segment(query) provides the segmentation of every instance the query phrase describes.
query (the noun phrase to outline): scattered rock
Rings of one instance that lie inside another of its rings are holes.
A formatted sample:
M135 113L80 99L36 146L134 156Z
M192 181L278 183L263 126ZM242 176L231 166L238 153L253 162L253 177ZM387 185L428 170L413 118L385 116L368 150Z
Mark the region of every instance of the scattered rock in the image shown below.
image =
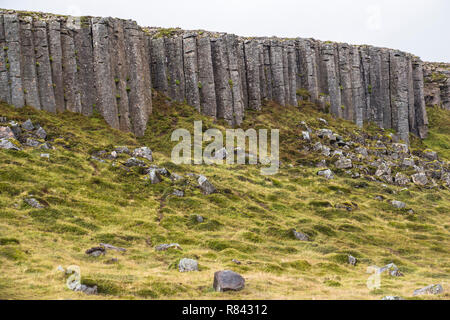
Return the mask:
M436 152L432 151L428 151L424 152L424 157L428 159L429 160L433 161L438 160L438 156Z
M309 141L311 140L310 135L308 131L302 131L302 136L303 140Z
M98 290L97 286L90 287L80 283L79 283L71 290L76 291L80 291L86 294L91 295L96 295L98 294Z
M333 134L332 130L328 129L319 129L317 132L317 136L320 138L326 138L331 139L333 138Z
M323 124L326 125L328 125L328 123L325 119L321 118L318 118L318 121Z
M404 174L398 172L395 177L394 180L397 185L402 186L406 186L410 184L410 178Z
M341 169L348 169L352 168L352 163L351 159L346 158L342 158L335 162L335 164L336 168Z
M105 260L105 264L113 264L118 263L119 260L116 258L112 258L110 259L106 261Z
M134 166L144 167L146 165L145 162L142 161L137 159L134 157L130 158L123 164L123 165L127 167L136 167Z
M130 154L130 149L129 151L128 147L124 146L117 146L114 151L115 151L119 154L125 153L126 154Z
M394 152L399 153L409 153L409 148L407 144L395 143L391 145Z
M428 184L428 179L425 173L421 172L416 174L415 174L411 176L413 183L420 186L424 186Z
M29 131L33 131L35 128L31 120L29 118L28 120L24 122L21 126L24 130Z
M211 184L205 176L201 175L200 175L198 179L198 182L203 194L208 195L217 192L216 188Z
M38 202L35 198L28 198L24 200L25 202L33 208L40 209L44 208L44 206Z
M198 271L198 263L197 261L193 259L184 258L180 260L178 267L180 272L185 272Z
M414 167L415 163L414 159L412 158L404 158L402 162L401 166L405 168Z
M47 134L45 130L41 127L33 134L40 139L45 140L47 136Z
M418 296L427 294L431 294L435 295L440 294L444 292L443 288L441 284L436 284L434 285L430 285L426 287L419 289L418 289L413 292L413 296Z
M0 139L0 149L14 150L18 151L22 150L20 148L10 141L6 139Z
M13 131L12 131L10 127L0 127L0 139L16 139L16 137Z
M391 203L394 207L398 209L402 209L406 208L406 203L402 202L403 201L392 200Z
M380 268L376 266L373 266L369 267L376 271L377 274L380 274L386 271L388 271L391 276L400 277L404 276L398 269L398 268L394 263L390 263L385 266Z
M379 165L375 174L378 178L379 177L386 175L391 175L391 168L384 162Z
M330 169L325 169L327 170L322 170L317 173L320 176L322 176L326 178L327 179L332 179L334 178L334 174L333 173Z
M118 251L121 252L126 252L126 249L124 248L118 247L105 243L100 243L100 246L104 247L105 249Z
M238 265L241 265L241 262L240 261L236 259L232 259L232 263L233 262Z
M155 169L150 169L148 176L149 180L150 180L151 184L156 184L162 182L162 178L159 172Z
M38 147L41 143L38 141L31 138L27 138L25 144L26 146L33 147Z
M228 154L227 150L224 147L218 150L214 153L214 159L219 160L221 160L226 159L226 158Z
M195 217L197 222L199 223L203 223L204 222L204 218L200 215L196 215Z
M153 161L152 152L148 147L142 147L140 148L136 148L133 152L132 156L135 157L139 157L144 158L150 161Z
M95 257L97 257L101 255L105 255L106 253L106 249L102 246L98 246L100 247L94 247L89 249L85 251L86 254Z
M173 244L161 244L156 246L155 249L157 251L165 251L171 248L178 250L182 250L182 249L179 244L175 243L171 243Z
M45 158L50 159L50 154L44 153L46 154L42 153L40 155L41 158Z
M405 300L404 298L397 296L386 296L381 299L382 300Z
M304 241L309 241L309 237L305 234L301 232L297 232L294 228L292 231L292 232L294 236L297 240Z
M44 143L39 146L39 149L46 150L50 150L54 148L47 142Z
M357 262L357 259L351 255L348 255L348 263L353 266L356 266Z
M245 286L245 281L243 277L237 273L230 270L221 271L215 272L214 277L213 288L218 292L233 291L237 291L242 290Z

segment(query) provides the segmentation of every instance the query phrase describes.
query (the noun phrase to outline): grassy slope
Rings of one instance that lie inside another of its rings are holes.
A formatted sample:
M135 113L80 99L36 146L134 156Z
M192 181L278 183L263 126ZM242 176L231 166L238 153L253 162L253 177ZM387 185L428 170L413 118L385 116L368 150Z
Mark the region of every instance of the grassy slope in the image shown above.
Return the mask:
M405 191L393 186L382 187L380 183L368 182L368 187L363 189L353 187L361 181L342 177L329 181L318 177L316 168L306 165L313 157L299 151L301 130L295 124L304 119L310 126L319 128L317 117L327 118L335 131L358 134L358 129L347 121L335 120L306 106L301 110L271 106L248 115L244 127L268 126L281 129L281 157L284 164L277 176L269 177L261 176L257 166L176 166L170 162L170 135L173 129L181 127L192 128L194 119L204 119L204 127L225 127L193 112L190 107L179 105L170 108L161 98L150 120L146 136L137 141L130 135L110 129L100 119L67 113L55 116L27 108L19 111L5 105L0 105L0 115L17 120L31 119L41 124L55 141L50 160L40 158L41 151L30 149L20 152L0 151L0 298L58 299L62 298L81 299L105 298L154 299L300 299L378 299L385 295L411 296L413 290L434 283L442 283L446 289L449 283L450 261L448 253L450 225L448 215L450 192L446 190L423 190L413 187ZM205 174L218 188L220 193L206 196L197 189L181 183L175 186L167 179L159 185L149 185L137 171L126 172L116 167L90 160L89 152L118 145L139 146L144 144L154 149L155 163L179 174L192 172ZM83 283L99 285L100 296L89 296L66 289L64 277L55 269L59 265L66 267L71 264L80 265ZM212 290L213 272L231 268L246 277L246 289L236 293L217 293ZM382 288L371 292L366 286L366 267L372 264L382 265L395 262L406 277L394 278L382 275ZM128 248L126 253L108 252L105 257L91 258L83 252L102 241ZM185 256L199 259L200 272L185 274L177 272L176 262ZM404 201L417 213L412 216L392 209L387 203L374 200L375 195ZM183 247L183 251L156 252L152 246L176 241ZM312 236L313 242L300 242L290 238L289 231L293 227ZM45 209L32 209L22 201L30 194L50 206ZM358 204L360 209L350 212L327 206L351 201ZM429 136L439 138L443 147L449 143L449 135L443 135L434 129ZM361 263L354 268L346 264L346 254L351 254L360 259ZM167 196L174 187L185 189L185 198ZM193 217L196 213L206 217L204 224L195 224ZM115 264L105 263L113 256L120 260ZM427 141L428 146L435 148L438 143ZM447 293L441 296L424 298L450 298ZM241 265L234 264L231 259L243 261ZM365 128L370 132L376 132L375 128ZM431 114L430 121L438 120Z

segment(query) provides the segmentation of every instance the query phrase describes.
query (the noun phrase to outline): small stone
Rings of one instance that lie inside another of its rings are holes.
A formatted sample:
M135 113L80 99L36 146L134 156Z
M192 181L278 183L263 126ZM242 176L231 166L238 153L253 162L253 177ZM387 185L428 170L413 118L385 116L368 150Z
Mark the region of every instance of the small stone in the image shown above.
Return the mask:
M322 176L329 180L334 178L334 174L333 173L330 169L325 169L327 170L322 170L317 173L317 175Z
M57 271L64 273L66 272L64 268L60 265L57 267Z
M368 153L367 149L362 147L359 147L355 149L355 152L358 154L362 155L364 157L368 157Z
M414 167L415 163L414 159L410 158L404 158L402 162L402 167L406 168L410 167Z
M301 232L297 232L296 230L292 230L292 232L294 236L297 240L304 241L309 241L309 237L305 234Z
M25 143L26 146L33 147L38 147L40 144L40 142L31 138L27 138L26 142Z
M204 222L204 218L200 215L196 215L195 217L197 222L199 223L203 223Z
M182 250L182 249L178 243L173 243L171 244L161 244L156 246L155 249L157 251L165 251L171 248L178 250Z
M233 291L237 291L242 290L245 286L245 281L243 277L237 273L230 270L221 271L215 272L214 277L213 288L218 292Z
M321 118L318 118L318 121L323 124L326 125L328 125L328 123L325 119Z
M179 265L179 271L181 272L185 272L198 271L198 262L196 261L197 260L184 258L180 260Z
M424 157L429 160L433 161L438 160L438 156L436 152L432 151L427 151L425 152L424 153Z
M39 149L46 150L50 150L54 148L47 142L44 143L39 146Z
M137 159L134 157L130 158L124 163L124 166L128 167L132 167L136 166L143 167L145 166L145 162L142 161Z
M216 151L213 157L213 158L217 160L221 160L226 159L226 158L228 154L227 150L224 147Z
M384 162L379 165L375 174L378 178L379 177L386 175L391 175L391 168Z
M117 146L114 151L115 151L119 154L125 153L126 154L130 154L130 152L128 148L129 147L123 146Z
M45 140L47 136L47 134L45 130L41 127L33 134L40 139Z
M203 194L207 195L218 192L217 191L216 188L211 184L205 176L201 175L200 175L198 179L198 182Z
M28 120L21 125L22 128L27 131L33 131L35 128L33 124L29 118Z
M0 139L0 149L14 150L18 151L21 150L21 149L10 141L6 139Z
M351 255L348 255L348 263L353 266L356 266L357 262L357 259Z
M241 265L241 262L240 261L236 259L232 259L232 263L233 262L238 265Z
M318 137L321 138L325 138L332 139L333 135L333 134L332 130L328 129L319 129L317 132Z
M153 161L152 152L152 150L147 147L143 147L139 148L136 148L133 152L132 156L135 157L139 157L144 158L150 161Z
M444 292L442 285L438 284L434 285L430 285L421 289L418 289L414 291L413 296L418 296L427 294L431 294L435 295L440 294Z
M33 208L40 209L44 208L44 206L39 203L35 198L28 198L24 200L25 202Z
M100 247L94 247L89 249L85 251L86 254L95 257L97 257L101 255L105 255L106 253L106 249L102 246L98 246Z
M303 140L309 141L311 140L310 135L308 131L302 131L302 136Z
M397 296L386 296L381 299L382 300L405 300L404 298Z
M10 127L0 127L0 139L16 139L16 137L13 131L12 131Z
M394 207L398 209L402 209L406 208L406 204L404 202L395 200L392 200L391 203Z
M397 153L409 153L409 148L407 144L395 143L393 144L392 145L393 151Z
M424 186L428 184L428 179L425 173L421 172L416 174L415 174L411 176L413 183L419 186Z
M351 159L346 158L342 158L335 162L335 164L336 168L341 169L348 169L352 168L352 163Z
M44 153L40 154L41 159L42 158L45 158L50 159L50 154L42 154Z
M112 258L110 259L106 261L105 260L105 264L113 264L118 263L119 260L116 258Z
M182 197L184 197L184 192L181 190L176 190L178 189L174 190L172 194L175 196Z
M398 172L395 177L394 180L397 185L402 186L406 186L410 184L410 178L404 174Z
M162 182L162 178L158 171L155 169L151 169L148 175L149 179L151 183L152 184L156 184Z

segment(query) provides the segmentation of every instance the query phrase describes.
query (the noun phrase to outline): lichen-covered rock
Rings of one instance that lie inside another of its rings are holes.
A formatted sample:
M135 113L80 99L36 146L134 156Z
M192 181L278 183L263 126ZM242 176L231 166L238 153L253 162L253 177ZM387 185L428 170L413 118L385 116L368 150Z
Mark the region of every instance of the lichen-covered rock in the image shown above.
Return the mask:
M395 175L394 179L395 183L400 186L406 186L410 184L410 178L404 174L399 172Z
M392 200L391 202L392 206L393 206L398 209L402 209L406 208L406 203L405 203L401 201L396 200Z
M292 233L294 237L298 240L303 241L309 241L309 237L305 234L301 232L297 232L296 230L292 230Z
M40 209L44 208L44 206L38 202L35 198L28 198L24 200L25 202L33 208Z
M348 263L353 266L356 266L357 262L357 259L351 255L348 255Z
M420 172L411 176L413 183L420 186L424 186L428 184L429 182L427 177L425 173L421 172Z
M162 182L162 178L160 174L157 170L158 169L151 168L153 169L150 169L148 176L151 183L152 184L156 184Z
M341 169L349 169L353 167L351 159L346 158L342 158L335 162L335 164L336 168Z
M47 138L47 134L45 130L41 127L39 127L39 129L33 134L40 139L45 140Z
M318 171L317 175L322 176L327 179L329 179L329 180L334 178L334 174L333 173L330 169L328 169L324 170Z
M440 294L444 292L442 285L438 284L434 285L430 285L426 287L419 289L418 289L413 292L413 296L418 296L427 294L431 294L435 295Z
M16 137L14 133L11 129L12 128L6 127L0 127L0 139L16 139Z
M150 161L153 161L152 152L152 150L147 147L139 147L141 148L137 148L133 151L132 156L137 158L138 157L144 158Z
M35 128L31 120L29 119L23 123L22 123L21 127L23 127L21 128L27 131L33 131Z
M176 250L182 250L181 246L177 243L173 243L171 244L161 244L156 246L155 249L157 251L165 251L172 248Z
M214 277L213 287L217 292L234 291L239 291L245 288L245 280L242 276L235 272L228 270L221 271L215 272Z
M203 194L208 195L217 192L216 188L211 184L205 176L201 175L200 175L198 179L198 182Z
M184 258L179 261L179 263L178 268L180 272L187 272L198 271L198 263L197 261L193 259Z

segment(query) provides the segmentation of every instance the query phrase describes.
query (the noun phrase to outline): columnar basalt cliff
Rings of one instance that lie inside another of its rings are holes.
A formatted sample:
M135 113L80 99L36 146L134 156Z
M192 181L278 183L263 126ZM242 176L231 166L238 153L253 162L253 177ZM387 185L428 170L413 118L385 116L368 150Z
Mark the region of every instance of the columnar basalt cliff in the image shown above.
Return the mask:
M245 116L245 109L259 109L264 101L272 100L282 105L297 105L300 99L311 99L336 116L354 121L359 125L371 121L384 128L397 130L401 139L407 141L410 132L422 138L426 137L428 124L424 96L423 64L419 58L397 50L319 41L313 39L245 38L229 34L175 29L141 28L134 21L109 18L81 17L77 18L35 13L25 13L3 10L0 14L0 44L3 49L0 53L0 99L19 107L28 105L51 112L66 110L91 115L96 109L112 127L140 135L144 134L148 115L152 112L151 89L156 89L174 100L188 103L204 114L226 120L230 125L239 126Z
M446 63L435 63L425 62L424 67L425 95L425 100L427 105L430 105L444 108L445 109L450 110L450 64Z

